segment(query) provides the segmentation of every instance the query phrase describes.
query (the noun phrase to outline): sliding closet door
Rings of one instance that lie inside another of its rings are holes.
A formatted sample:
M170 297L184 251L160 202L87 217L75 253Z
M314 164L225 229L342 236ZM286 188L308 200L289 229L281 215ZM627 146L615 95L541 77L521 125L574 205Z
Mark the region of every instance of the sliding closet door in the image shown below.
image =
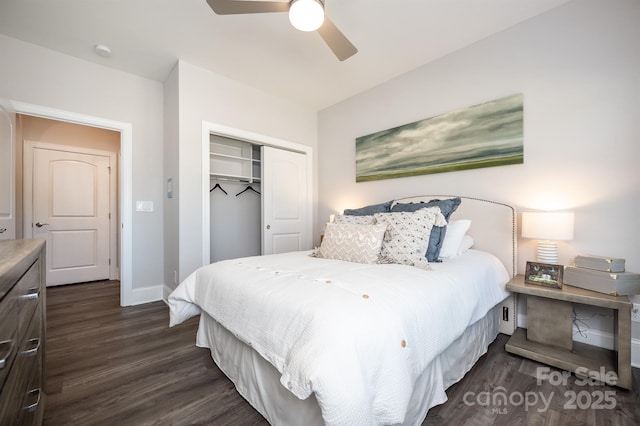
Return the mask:
M308 202L310 195L308 189L306 155L290 151L264 146L262 146L262 208L263 212L262 227L262 248L263 254L274 254L308 249L309 234L308 223Z

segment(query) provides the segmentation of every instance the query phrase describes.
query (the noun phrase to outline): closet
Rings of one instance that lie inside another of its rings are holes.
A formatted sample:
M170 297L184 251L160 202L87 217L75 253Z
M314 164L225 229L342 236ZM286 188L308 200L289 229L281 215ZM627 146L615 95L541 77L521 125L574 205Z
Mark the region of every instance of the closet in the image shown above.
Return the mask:
M311 232L310 197L307 156L302 153L211 133L209 140L209 164L210 262L234 258L309 249Z
M210 135L210 262L228 259L261 254L261 173L260 146L247 142L216 135Z

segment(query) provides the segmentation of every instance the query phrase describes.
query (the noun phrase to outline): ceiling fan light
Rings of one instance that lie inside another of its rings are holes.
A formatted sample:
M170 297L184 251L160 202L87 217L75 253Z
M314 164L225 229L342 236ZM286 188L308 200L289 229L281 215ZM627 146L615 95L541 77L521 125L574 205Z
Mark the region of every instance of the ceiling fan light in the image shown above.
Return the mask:
M315 31L321 26L324 20L324 8L322 2L318 0L292 0L289 11L289 18L292 25L297 29L303 31Z

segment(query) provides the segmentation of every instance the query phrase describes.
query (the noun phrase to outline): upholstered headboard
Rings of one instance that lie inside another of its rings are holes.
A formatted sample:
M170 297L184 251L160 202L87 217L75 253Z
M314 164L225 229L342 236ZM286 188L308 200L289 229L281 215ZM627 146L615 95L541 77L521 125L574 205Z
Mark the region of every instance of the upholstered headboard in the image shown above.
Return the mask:
M466 219L471 219L471 226L468 232L474 239L474 248L486 251L494 254L502 261L511 276L516 276L517 252L516 229L517 221L516 209L512 206L499 202L470 197L451 195L424 195L420 196L408 197L394 200L392 206L397 203L424 202L434 199L444 199L460 197L462 202L449 220Z

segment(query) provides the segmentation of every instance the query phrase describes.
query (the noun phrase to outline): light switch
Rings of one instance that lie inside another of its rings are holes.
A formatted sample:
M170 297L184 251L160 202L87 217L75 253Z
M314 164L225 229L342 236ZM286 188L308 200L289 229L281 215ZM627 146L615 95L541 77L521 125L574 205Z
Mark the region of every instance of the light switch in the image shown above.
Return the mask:
M136 201L136 211L147 212L153 212L153 202L151 201Z

